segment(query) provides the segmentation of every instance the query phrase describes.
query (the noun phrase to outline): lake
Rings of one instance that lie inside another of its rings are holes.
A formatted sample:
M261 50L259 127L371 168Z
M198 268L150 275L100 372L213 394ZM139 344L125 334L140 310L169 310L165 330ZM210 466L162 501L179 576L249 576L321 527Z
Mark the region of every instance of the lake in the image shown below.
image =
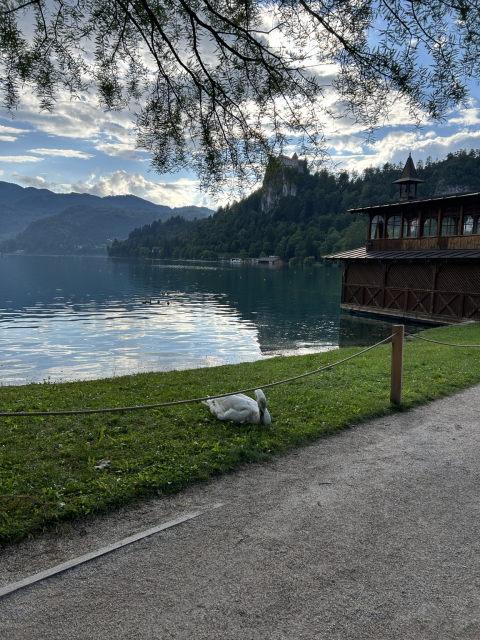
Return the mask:
M324 351L344 346L373 344L391 333L391 323L340 314L341 268L333 265L325 267L272 267L267 265L166 261L140 261L90 257L5 255L0 260L0 384L7 385L33 382L85 380L142 372L194 368L262 359L266 357Z

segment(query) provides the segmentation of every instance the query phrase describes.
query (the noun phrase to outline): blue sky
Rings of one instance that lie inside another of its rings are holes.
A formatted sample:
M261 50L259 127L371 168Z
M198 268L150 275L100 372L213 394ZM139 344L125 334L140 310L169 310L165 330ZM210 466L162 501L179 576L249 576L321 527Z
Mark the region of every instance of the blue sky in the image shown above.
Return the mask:
M216 203L207 194L199 192L195 175L185 172L173 175L159 176L149 169L149 153L135 149L134 117L129 113L105 113L98 105L94 96L86 95L80 100L58 99L54 114L38 112L36 100L25 93L22 105L13 121L6 112L0 109L0 180L27 186L43 187L58 192L86 192L101 196L131 193L157 203L174 207L192 205L216 207ZM379 129L373 142L367 142L359 127L346 119L329 122L326 127L331 158L339 167L360 172L368 166L380 166L387 162L405 162L410 150L415 161L429 157L442 159L450 152L480 148L480 98L478 87L473 90L469 108L450 112L443 123L435 125L426 121L417 130L410 122L407 109L396 103L391 112L389 122ZM292 154L295 149L292 145L285 151Z

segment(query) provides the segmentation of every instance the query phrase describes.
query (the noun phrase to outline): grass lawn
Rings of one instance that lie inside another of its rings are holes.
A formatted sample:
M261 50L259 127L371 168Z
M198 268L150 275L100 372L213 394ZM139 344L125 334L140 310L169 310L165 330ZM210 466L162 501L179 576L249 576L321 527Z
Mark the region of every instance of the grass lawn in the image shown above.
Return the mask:
M203 404L114 414L20 418L0 418L0 544L5 545L59 523L123 505L140 496L159 495L178 490L190 483L233 470L246 461L263 459L374 417L418 405L480 382L480 348L440 346L412 339L405 344L404 377L404 402L401 408L389 404L391 344L384 345L338 367L298 381L266 390L272 425L237 425L217 421ZM58 384L50 383L0 387L0 406L2 411L33 411L87 409L157 403L233 391L290 377L339 360L362 349L348 348L319 354L276 358L257 362L194 370L144 374L93 381ZM480 323L431 330L422 335L433 339L466 344L480 344ZM94 465L104 457L111 459L111 468L96 472Z

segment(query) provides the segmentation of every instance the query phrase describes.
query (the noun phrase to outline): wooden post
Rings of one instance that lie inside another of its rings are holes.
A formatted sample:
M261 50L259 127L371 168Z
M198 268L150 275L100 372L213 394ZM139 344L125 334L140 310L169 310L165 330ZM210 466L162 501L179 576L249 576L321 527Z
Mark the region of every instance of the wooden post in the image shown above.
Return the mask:
M403 366L404 334L404 325L393 325L393 333L395 334L392 339L391 381L391 389L390 402L397 404L402 404L402 398Z

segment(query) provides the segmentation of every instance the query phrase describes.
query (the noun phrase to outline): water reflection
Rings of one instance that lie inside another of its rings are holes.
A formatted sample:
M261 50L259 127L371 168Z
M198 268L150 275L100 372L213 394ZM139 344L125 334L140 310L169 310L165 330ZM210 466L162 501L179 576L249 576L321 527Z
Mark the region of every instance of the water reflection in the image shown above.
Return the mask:
M326 268L299 268L220 264L143 262L80 257L5 256L0 262L0 376L2 384L21 384L31 381L88 379L144 371L190 368L253 360L277 354L304 353L335 348L339 345L371 343L388 335L391 327L388 323L339 317L341 270L333 266Z
M393 319L390 321L375 318L371 318L358 315L351 315L342 313L340 317L339 344L340 347L356 346L369 346L384 339L393 333L393 324L403 323L403 321ZM406 333L415 333L425 329L427 325L422 325L408 324L405 329Z

